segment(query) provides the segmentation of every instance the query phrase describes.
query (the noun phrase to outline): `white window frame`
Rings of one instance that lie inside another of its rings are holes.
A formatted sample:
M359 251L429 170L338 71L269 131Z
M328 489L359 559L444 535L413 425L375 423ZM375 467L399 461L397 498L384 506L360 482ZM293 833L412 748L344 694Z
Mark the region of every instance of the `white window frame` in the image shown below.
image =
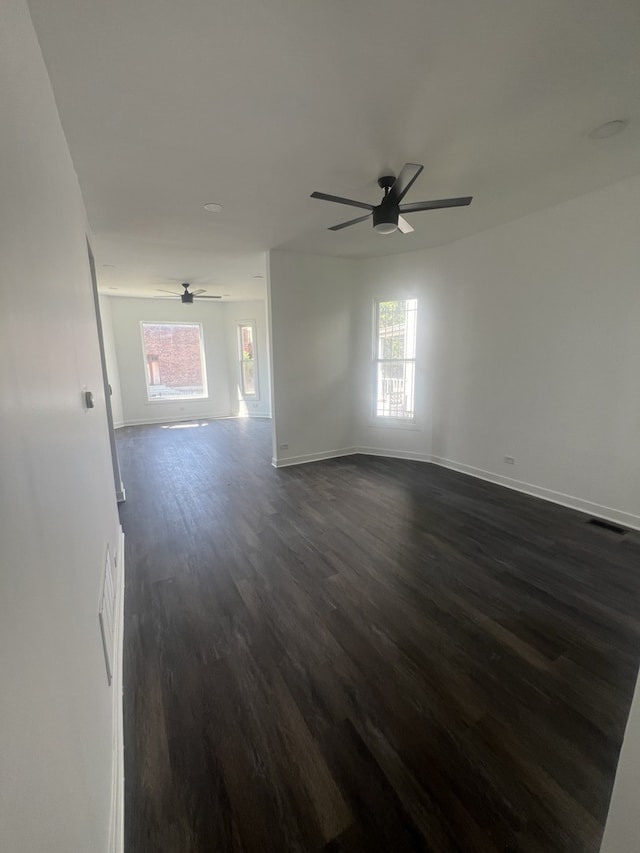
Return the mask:
M238 321L237 328L238 361L239 377L239 386L242 400L256 401L260 401L260 393L258 363L258 355L257 338L256 321L252 319ZM244 375L242 367L243 362L242 327L250 327L252 331L253 356L255 393L251 394L245 393L244 380Z
M372 354L372 407L371 411L372 423L379 426L400 427L411 429L417 428L416 411L416 373L418 342L418 299L414 295L400 296L383 296L374 298L373 307ZM414 359L398 359L380 358L379 343L380 303L406 301L416 301L416 342ZM402 363L409 363L413 365L413 412L411 417L400 417L378 413L378 372L380 364L393 362Z
M169 403L187 402L204 400L209 398L204 342L204 335L202 323L190 321L156 320L140 320L140 331L146 392L146 403L150 405ZM148 356L145 345L144 330L144 325L177 326L195 326L199 328L200 357L203 383L203 394L186 397L182 396L174 396L159 398L151 398L150 394L151 386L150 386L147 366Z

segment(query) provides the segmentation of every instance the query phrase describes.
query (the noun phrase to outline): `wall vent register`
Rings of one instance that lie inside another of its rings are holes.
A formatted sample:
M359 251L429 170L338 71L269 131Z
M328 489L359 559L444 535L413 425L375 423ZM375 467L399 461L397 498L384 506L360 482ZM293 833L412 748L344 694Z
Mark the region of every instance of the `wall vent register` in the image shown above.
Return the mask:
M628 530L620 526L608 521L600 519L592 518L587 521L587 524L604 529L610 531L619 535L625 535L628 531Z

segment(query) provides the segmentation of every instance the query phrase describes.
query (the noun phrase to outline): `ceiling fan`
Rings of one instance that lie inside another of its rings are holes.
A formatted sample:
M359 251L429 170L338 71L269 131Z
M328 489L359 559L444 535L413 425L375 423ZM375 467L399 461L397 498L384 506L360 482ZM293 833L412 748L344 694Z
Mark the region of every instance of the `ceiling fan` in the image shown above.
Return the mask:
M198 297L198 300L203 299L221 299L222 297L218 295L210 296L205 296L206 290L200 289L193 291L189 291L190 283L181 283L184 290L182 293L172 291L168 291L163 289L158 289L159 292L168 293L174 296L180 296L182 303L189 304L194 303L194 297Z
M383 176L378 179L378 184L384 192L383 200L376 206L366 203L318 192L312 192L311 197L369 210L367 214L331 227L327 230L337 231L364 221L372 215L374 231L383 234L388 234L397 230L405 234L414 231L413 227L403 218L402 214L435 209L466 206L471 203L473 197L465 197L401 204L402 200L424 167L419 164L406 163L397 178L390 176Z

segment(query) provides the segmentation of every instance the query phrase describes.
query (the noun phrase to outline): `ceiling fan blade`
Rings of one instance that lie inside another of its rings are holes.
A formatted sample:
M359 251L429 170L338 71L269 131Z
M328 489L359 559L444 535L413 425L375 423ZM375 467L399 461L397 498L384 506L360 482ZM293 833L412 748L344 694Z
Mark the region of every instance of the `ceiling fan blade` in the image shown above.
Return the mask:
M328 228L328 230L335 231L341 230L352 225L354 225L369 219L371 213L363 216L347 221L332 227Z
M395 204L399 204L413 184L423 169L423 165L418 164L406 163L390 189L387 198Z
M457 198L445 199L405 204L400 206L400 213L406 213L437 209L465 206L467 206L472 202L472 197L461 197Z
M405 234L413 232L415 229L411 226L409 222L401 216L399 216L398 223L398 229L401 233Z
M183 295L177 292L169 291L162 289L157 289L159 293L160 292L167 293L172 295L175 296L180 296Z
M373 210L373 205L353 200L318 192L313 192L310 197L342 204L361 208L369 210Z
M207 292L206 291L205 289L197 289L199 290L191 291L192 295L199 295Z
M199 297L198 295L198 301L202 299L220 299L223 297L219 295L209 296L204 296L200 295Z

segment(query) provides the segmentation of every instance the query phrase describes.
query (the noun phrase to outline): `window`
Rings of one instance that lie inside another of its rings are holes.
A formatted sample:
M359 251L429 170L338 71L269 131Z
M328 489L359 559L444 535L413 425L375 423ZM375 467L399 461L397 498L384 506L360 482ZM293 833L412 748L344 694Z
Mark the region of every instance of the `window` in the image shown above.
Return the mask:
M142 322L142 333L148 401L160 401L204 398L208 397L201 324L197 323L158 323Z
M243 399L259 399L257 364L255 321L242 321L238 326L238 336L240 367L240 376L241 392Z
M374 413L376 417L408 421L414 418L415 369L417 318L417 299L404 299L402 300L380 300L376 301L375 324L375 342L374 365L376 395Z

